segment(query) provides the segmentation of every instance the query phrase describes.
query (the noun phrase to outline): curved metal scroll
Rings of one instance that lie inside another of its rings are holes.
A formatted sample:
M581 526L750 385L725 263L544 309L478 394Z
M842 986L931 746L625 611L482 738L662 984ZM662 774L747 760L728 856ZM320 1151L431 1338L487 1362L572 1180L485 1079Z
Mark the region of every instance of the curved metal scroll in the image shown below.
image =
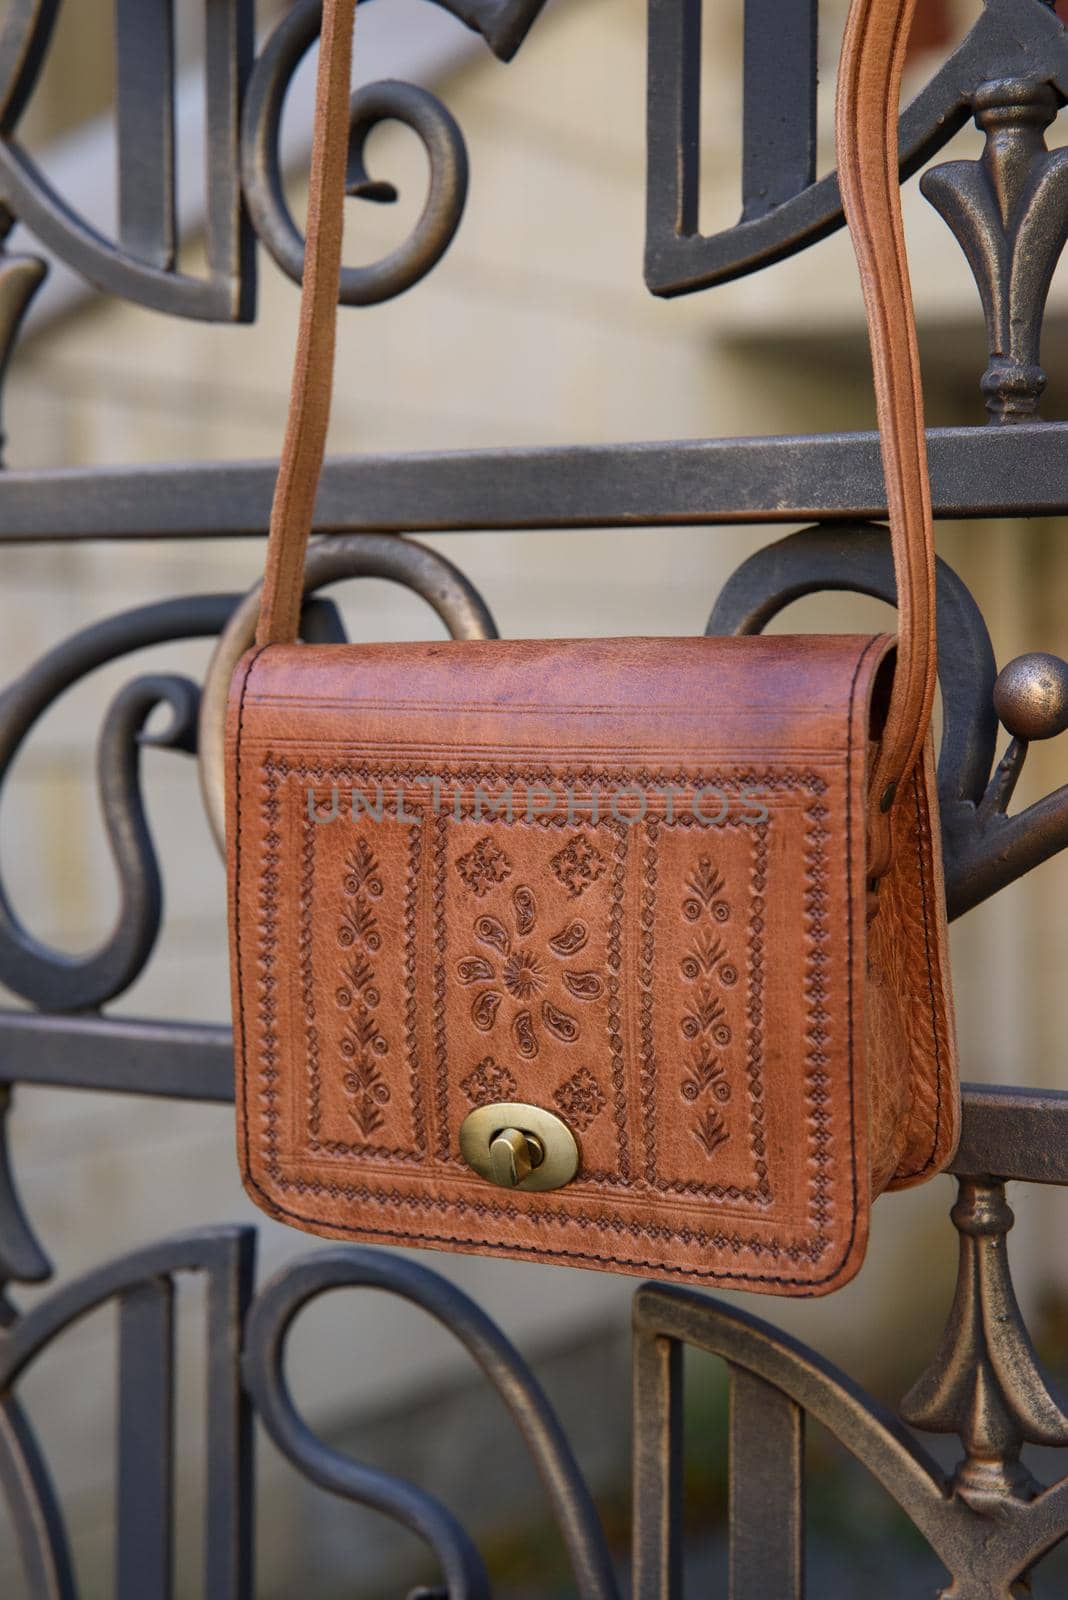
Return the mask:
M393 535L364 534L324 539L309 545L305 565L305 595L323 585L352 577L376 577L396 582L418 594L435 610L453 639L497 638L496 624L482 597L462 572L444 557L413 540ZM219 852L225 853L225 776L224 745L226 706L230 682L239 659L253 643L259 610L261 583L249 590L221 635L208 668L202 696L198 739L202 797Z
M254 262L246 247L249 219L286 272L300 276L302 245L283 198L279 174L278 134L281 103L294 68L320 29L321 0L297 0L252 69L253 0L207 5L206 132L211 145L206 206L207 273L201 278L177 269L174 85L169 0L124 0L118 38L136 41L117 63L117 102L129 136L120 143L119 240L109 239L60 194L15 135L47 54L61 0L9 0L0 30L0 202L62 261L103 290L174 315L221 321L249 320L254 312ZM467 168L462 136L450 115L432 96L412 85L388 82L363 91L354 100L353 194L382 201L395 197L388 185L370 183L361 169L361 152L368 130L383 118L400 118L420 135L431 159L431 184L425 211L411 238L384 262L345 273L345 300L363 305L399 293L427 273L450 242L462 214ZM500 60L510 60L536 19L546 0L435 0L483 38ZM242 177L246 186L247 214L242 207ZM236 133L243 106L243 139Z
M160 877L140 792L140 749L146 745L192 750L195 733L198 690L189 680L169 674L141 677L124 686L110 706L99 740L97 763L98 789L110 848L119 880L119 911L111 934L90 954L74 956L43 944L22 925L0 880L0 983L44 1010L67 1012L96 1007L128 986L146 964L158 931L161 911ZM79 632L43 657L0 695L0 785L33 725L63 692L98 667L153 644L216 634L238 603L233 594L181 598L124 612ZM145 723L159 704L170 706L171 722L162 732L147 733Z
M939 680L943 703L943 731L938 773L948 913L951 919L964 913L1068 845L1068 785L1010 817L1005 812L1026 753L1027 741L1017 737L993 775L998 723L995 708L996 665L985 622L968 589L941 558L937 564L937 621L939 640ZM896 594L888 534L880 526L858 523L805 529L761 549L740 566L724 586L706 626L707 634L755 634L795 599L818 592L843 589L895 603ZM1060 726L1054 718L1045 733L1031 733L1032 739L1058 732ZM1010 717L1002 713L1010 733L1017 733Z
M429 185L425 206L410 237L382 261L365 267L342 267L339 299L347 305L370 305L394 297L414 285L430 271L448 248L462 217L467 192L468 162L462 133L448 110L428 91L393 79L362 87L353 98L348 193L359 198L389 203L398 197L391 184L371 181L363 165L364 146L371 130L385 120L398 120L416 132L425 147L429 165ZM280 166L280 126L286 92L300 61L319 35L322 0L300 0L282 19L255 65L245 97L242 122L242 169L245 198L258 235L282 270L299 283L303 274L304 242L286 202Z
M243 1371L246 1385L276 1446L311 1480L328 1491L382 1511L411 1528L434 1549L444 1568L450 1600L481 1600L489 1595L488 1580L474 1546L449 1512L436 1501L406 1483L359 1464L322 1444L297 1412L283 1374L285 1343L300 1309L323 1293L340 1288L370 1288L393 1294L426 1311L467 1349L506 1405L522 1435L546 1489L583 1600L618 1600L613 1570L590 1494L557 1417L536 1379L509 1341L477 1305L440 1275L403 1258L382 1251L345 1247L305 1256L275 1276L256 1298L247 1323Z

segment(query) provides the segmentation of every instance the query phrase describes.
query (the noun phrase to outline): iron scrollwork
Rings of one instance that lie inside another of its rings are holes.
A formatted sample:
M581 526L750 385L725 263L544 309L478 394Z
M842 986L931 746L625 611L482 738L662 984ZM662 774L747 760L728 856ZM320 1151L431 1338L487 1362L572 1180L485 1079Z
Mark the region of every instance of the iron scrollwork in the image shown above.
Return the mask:
M50 652L0 695L0 785L37 720L61 694L99 666L156 643L221 634L203 694L191 680L175 674L153 674L135 678L117 693L104 720L97 752L97 781L101 808L119 884L120 907L111 934L90 954L75 957L44 945L23 926L0 880L0 982L39 1008L56 1013L96 1009L129 987L149 960L163 915L160 873L141 794L139 753L148 746L202 754L205 800L217 840L222 841L222 733L227 686L238 657L251 641L258 605L258 588L249 596L219 595L170 600L121 614L78 633ZM308 562L308 588L346 576L371 575L391 579L423 595L456 637L494 637L496 626L480 595L460 572L436 552L397 537L365 535L313 545ZM303 636L324 641L344 639L335 608L319 601L305 611ZM164 729L147 731L149 716L164 704L172 713Z
M109 240L58 193L15 135L46 57L62 0L11 0L0 34L0 204L57 257L104 291L174 314L203 320L248 321L255 315L255 278L248 222L283 269L299 280L304 247L282 195L279 147L281 108L292 73L319 33L322 0L299 0L279 24L256 61L253 56L254 0L215 0L205 5L206 49L205 126L210 157L205 202L207 273L197 278L177 269L173 0L118 0L116 101L119 124L118 240ZM370 304L398 294L424 276L447 249L461 218L468 179L464 142L454 119L433 95L415 86L389 80L363 88L354 100L349 193L382 203L397 198L390 184L370 181L363 167L363 147L370 129L388 118L404 122L422 139L431 163L427 202L411 238L377 266L345 271L342 298L348 304ZM511 60L544 5L544 0L434 0L481 36L501 61ZM22 315L13 288L0 301L0 354ZM15 275L24 295L31 292L44 263L20 264Z
M654 294L686 294L753 272L806 248L844 224L836 173L815 179L814 96L818 4L810 0L747 0L744 75L743 215L736 225L713 235L701 235L698 223L701 30L701 0L650 0L647 135L650 165L647 195L646 282ZM969 119L982 86L996 80L1051 82L1062 99L1068 97L1068 38L1063 25L1042 0L983 0L983 9L970 31L901 116L901 178L917 172Z
M461 219L467 192L468 164L462 133L452 116L434 95L413 85L387 80L363 87L353 98L347 193L366 200L388 203L398 198L392 185L371 180L364 165L364 147L370 131L382 121L395 120L413 129L425 147L429 166L429 187L422 213L411 236L384 260L361 268L342 268L340 298L347 305L369 305L389 299L411 287L431 270L450 244ZM283 19L262 52L251 75L244 104L242 165L245 197L258 236L282 269L298 283L303 273L304 243L285 201L280 164L280 126L286 88L305 53L319 35L321 0L301 0Z
M189 679L172 674L154 674L133 680L118 693L104 721L98 749L97 772L99 798L119 883L120 908L111 934L90 955L72 956L44 945L24 927L0 882L0 982L38 1007L57 1013L97 1007L129 986L142 970L155 943L161 916L161 880L140 792L140 750L147 745L190 751L194 748L198 691ZM99 666L154 643L218 633L237 601L232 595L169 600L114 616L71 637L46 655L0 695L0 783L38 718L64 691ZM145 728L152 711L161 704L170 707L169 725L155 733Z
M200 1274L206 1283L204 1348L206 1353L206 1485L203 1544L205 1593L215 1600L247 1600L251 1584L251 1408L239 1384L240 1339L251 1294L256 1235L250 1228L218 1227L178 1236L116 1258L65 1284L0 1329L0 1489L13 1520L28 1595L35 1600L77 1600L68 1533L45 1453L18 1398L18 1381L50 1343L98 1306L113 1303L118 1309L118 1477L116 1593L125 1600L171 1592L174 1479L175 1334L173 1297L180 1274Z
M169 0L122 0L116 20L137 31L142 47L134 53L119 52L116 90L120 127L119 170L120 239L112 242L59 195L17 138L17 127L43 65L60 8L60 0L12 0L0 40L0 202L56 256L103 290L174 314L209 320L240 320L252 317L251 282L246 270L237 151L239 99L251 64L252 12L249 0L225 0L206 8L207 50L205 125L210 151L205 215L208 268L202 279L175 270L175 166Z
M768 1324L702 1294L666 1286L645 1286L635 1298L635 1413L636 1595L648 1596L680 1593L678 1418L682 1399L682 1349L693 1345L726 1361L731 1386L730 1493L740 1513L731 1524L732 1596L739 1600L803 1594L803 1429L806 1416L823 1424L899 1504L952 1576L944 1600L1014 1600L1031 1570L1068 1532L1068 1477L1044 1489L1018 1463L1020 1445L1025 1439L1050 1447L1068 1442L1068 1420L1035 1363L1003 1259L1004 1237L1012 1219L998 1185L966 1180L954 1216L962 1241L961 1275L946 1344L932 1372L905 1398L904 1414L926 1430L961 1432L967 1455L954 1474L948 1476L899 1419L865 1395L842 1371Z
M46 263L40 258L32 255L7 252L4 240L14 221L13 216L0 210L0 400L3 395L8 364L15 348L24 318L47 273ZM5 435L0 422L0 466L3 458Z
M943 560L937 561L937 619L939 634L939 676L944 712L938 783L949 917L959 916L1068 846L1068 784L1011 817L1007 810L1031 741L1053 737L1068 728L1068 664L1039 652L1010 662L999 676L984 619L968 590ZM809 528L763 548L738 568L721 591L708 622L706 633L757 633L790 603L806 595L843 589L895 603L896 588L887 530L867 524ZM1012 739L1006 753L994 769L999 715Z
M323 1293L345 1288L371 1288L398 1296L436 1319L463 1345L501 1398L537 1467L583 1600L619 1600L614 1573L595 1507L557 1416L533 1373L498 1327L471 1300L436 1272L384 1251L342 1247L300 1259L264 1286L252 1308L247 1327L243 1365L245 1384L275 1444L307 1477L332 1493L385 1512L420 1535L438 1554L452 1600L489 1600L489 1583L481 1559L464 1530L440 1503L409 1485L352 1461L321 1443L296 1410L282 1371L287 1336L301 1309Z
M462 132L452 115L432 93L414 85L388 79L365 86L352 99L347 193L364 200L391 204L398 196L392 184L368 176L363 155L369 133L382 122L396 121L410 128L422 142L428 159L429 181L426 201L412 234L382 261L361 268L342 268L340 298L344 305L372 305L394 297L415 285L436 265L450 245L461 220L467 195L468 159ZM277 27L253 68L246 91L242 124L242 173L245 198L256 233L282 270L299 283L303 269L303 241L284 198L279 156L281 116L286 90L301 59L319 34L322 0L299 0ZM545 0L434 0L483 37L500 60L511 60L543 7Z

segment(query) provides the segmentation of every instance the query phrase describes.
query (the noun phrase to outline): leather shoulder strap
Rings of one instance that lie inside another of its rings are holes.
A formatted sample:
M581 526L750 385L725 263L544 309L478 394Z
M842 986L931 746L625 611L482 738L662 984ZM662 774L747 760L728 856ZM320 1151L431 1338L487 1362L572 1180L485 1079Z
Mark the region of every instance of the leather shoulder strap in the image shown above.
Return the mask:
M851 0L838 80L837 139L841 191L859 266L867 313L898 595L899 643L894 688L873 783L873 876L882 872L889 860L888 811L921 750L929 722L935 683L935 571L920 374L900 206L897 119L902 70L916 0ZM257 643L288 642L296 638L301 600L303 565L325 447L332 385L347 154L352 35L356 0L324 0L300 322L287 426L273 505Z
M898 124L901 79L916 0L851 0L839 68L836 125L839 182L860 274L867 315L898 600L898 656L890 705L872 781L872 876L880 876L889 862L888 812L921 752L930 719L936 678L935 561L920 369L900 203Z
M324 0L323 5L300 318L284 442L272 507L264 582L256 640L258 645L296 640L303 593L303 569L325 449L332 392L349 131L349 108L353 26L356 0Z

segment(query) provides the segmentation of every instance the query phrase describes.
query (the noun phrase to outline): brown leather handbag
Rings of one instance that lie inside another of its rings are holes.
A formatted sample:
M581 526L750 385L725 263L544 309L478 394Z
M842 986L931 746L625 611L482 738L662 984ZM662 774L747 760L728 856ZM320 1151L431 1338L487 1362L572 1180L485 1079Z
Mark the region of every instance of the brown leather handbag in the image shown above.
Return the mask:
M329 1236L515 1257L787 1294L822 1294L848 1281L863 1260L872 1196L933 1176L954 1153L959 1113L938 823L928 728L935 680L934 561L919 375L896 175L896 107L913 0L853 0L838 83L840 180L865 289L899 598L898 638L835 636L583 640L315 646L297 643L303 564L323 452L332 376L354 0L325 0L304 289L292 400L272 519L257 644L238 665L228 709L227 825L240 1164L248 1192L271 1216Z

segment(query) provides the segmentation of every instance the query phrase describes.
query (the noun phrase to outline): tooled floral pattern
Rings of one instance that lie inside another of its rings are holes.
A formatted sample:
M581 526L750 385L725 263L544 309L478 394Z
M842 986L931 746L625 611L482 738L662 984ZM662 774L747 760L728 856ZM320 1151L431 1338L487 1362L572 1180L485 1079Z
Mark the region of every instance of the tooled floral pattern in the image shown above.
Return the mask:
M464 882L478 898L484 897L495 885L504 881L512 872L511 860L488 834L478 839L472 848L456 860L457 871Z
M276 903L281 861L277 792L289 774L302 781L297 809L303 809L306 781L322 779L322 767L291 766L268 757L260 767L260 804L255 816L261 828L262 855L254 864L257 912L255 953L261 974L254 1005L249 1005L250 1053L245 1063L249 1095L256 1095L266 1167L277 1190L287 1195L321 1197L390 1210L396 1205L393 1175L356 1181L283 1170L278 1157L277 1035L274 1031L278 991L282 977L277 938ZM618 1259L607 1253L621 1234L663 1249L672 1248L679 1238L678 1219L669 1210L661 1221L631 1222L622 1227L608 1209L545 1205L542 1214L547 1224L575 1225L600 1237L589 1253L602 1263ZM758 1237L737 1226L726 1237L718 1218L708 1229L689 1223L686 1236L694 1250L755 1250L772 1261L796 1262L811 1252L788 1226L783 1237L762 1231ZM434 841L435 982L434 1033L436 1054L444 1051L443 1015L446 980L443 903L447 867L444 815ZM409 1203L438 1229L454 1215L476 1218L487 1230L511 1215L511 1201L498 1205L482 1198L471 1200L413 1191ZM818 774L804 769L760 772L763 785L777 792L823 795L827 785ZM367 784L382 776L412 782L421 768L347 765L328 768L327 775L339 782ZM819 829L808 831L805 848L806 870L827 873L827 852ZM599 768L588 781L630 778L632 773ZM656 768L648 776L649 785L679 778ZM661 1256L637 1262L652 1271L664 1264ZM458 774L476 782L484 770L479 768ZM763 1015L759 994L753 993L753 1014ZM548 783L555 775L537 772L530 779ZM826 1176L812 1185L817 1191L827 1187ZM754 985L751 962L746 986ZM699 1191L721 1195L717 1186ZM723 1193L734 1199L739 1192L726 1189ZM636 1264L633 1254L626 1255L628 1264ZM486 1243L498 1236L486 1232ZM760 876L766 885L766 865Z
M582 1033L579 1019L564 1003L564 993L553 999L550 992L560 983L569 998L582 1003L596 1002L604 993L604 978L596 971L561 965L584 948L590 935L587 924L576 918L542 940L538 933L539 912L537 898L530 886L518 884L509 898L507 921L487 912L476 917L471 930L480 951L471 951L456 962L455 974L461 984L476 990L470 1006L471 1021L478 1030L488 1034L500 1027L508 1028L512 1048L525 1060L537 1057L546 1034L565 1044L577 1043Z
M682 1099L698 1108L690 1130L709 1160L730 1137L723 1114L716 1106L697 1104L707 1095L724 1106L731 1098L732 1088L719 1052L732 1044L733 1030L727 1002L739 979L738 969L719 929L729 923L732 915L724 878L709 856L701 856L686 881L681 909L685 923L697 925L680 963L680 973L690 987L679 1025L683 1039L692 1047L680 1091Z
M377 858L363 838L346 854L342 882L345 899L337 931L337 943L345 955L338 969L338 981L334 995L335 1005L345 1020L339 1048L344 1068L342 1083L349 1097L348 1114L366 1140L384 1125L384 1107L390 1102L390 1089L380 1069L380 1059L388 1053L388 1042L379 1029L374 1014L380 999L374 962L382 943L376 906L384 891Z
M590 1125L604 1108L607 1103L606 1097L594 1075L586 1067L582 1067L554 1091L553 1100L569 1122L583 1132Z
M497 1102L513 1102L517 1093L517 1084L514 1076L491 1055L487 1055L479 1063L460 1083L460 1087L471 1103L476 1107Z
M600 878L607 866L606 858L584 834L579 833L574 835L563 848L551 857L550 865L556 877L572 898L578 898L595 882Z

